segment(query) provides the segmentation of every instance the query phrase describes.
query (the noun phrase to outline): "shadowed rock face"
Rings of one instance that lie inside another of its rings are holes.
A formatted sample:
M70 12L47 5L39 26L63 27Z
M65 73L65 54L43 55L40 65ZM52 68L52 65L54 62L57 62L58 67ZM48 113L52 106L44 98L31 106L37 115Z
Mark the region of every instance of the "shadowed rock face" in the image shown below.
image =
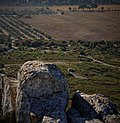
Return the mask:
M56 65L52 64L47 64L37 61L28 61L22 66L18 73L18 86L17 90L16 107L16 114L17 122L20 123L30 123L31 121L30 114L33 113L37 118L38 116L38 121L42 119L44 115L45 116L49 116L53 118L58 119L60 123L64 123L68 122L66 120L65 109L68 102L68 90L67 92L68 86L67 81L63 74L61 72L57 67Z
M105 123L119 123L120 121L120 115L118 115L119 112L117 110L116 105L112 103L109 99L100 94L96 94L90 95L82 93L78 93L77 91L73 97L71 109L68 110L67 114L68 118L68 122L75 123L100 123L104 122Z

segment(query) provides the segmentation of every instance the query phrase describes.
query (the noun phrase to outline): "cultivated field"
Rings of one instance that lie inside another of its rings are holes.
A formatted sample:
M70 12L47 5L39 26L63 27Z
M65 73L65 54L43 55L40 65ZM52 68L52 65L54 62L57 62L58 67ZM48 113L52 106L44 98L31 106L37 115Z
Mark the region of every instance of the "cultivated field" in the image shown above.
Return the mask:
M67 13L64 15L49 15L51 16L45 15L33 16L32 19L22 19L26 22L29 23L33 26L50 35L54 38L58 40L79 40L120 40L120 34L119 36L120 28L120 15L119 17L120 12L107 12L103 13L91 12L93 13L87 12L76 12L72 13Z
M120 11L114 11L96 12L85 12L79 11L73 12L65 11L68 10L68 6L66 7L58 7L59 10L60 9L64 11L64 14L62 15L57 14L47 15L33 15L31 19L27 19L23 18L22 20L26 22L35 27L43 32L47 33L49 35L58 40L99 40L109 40L113 41L116 40L120 40L120 34L119 36L120 28ZM105 6L103 7L107 10L109 8L112 10L120 8L120 6L116 5L115 6L111 5L107 6ZM57 7L52 7L50 8L56 10L57 8ZM101 7L100 5L98 9Z
M46 7L40 6L1 6L1 10L9 10L10 14L12 9L13 13L11 14L17 13L17 16L29 16L30 14L30 18L26 17L21 17L20 19L26 23L30 24L32 27L37 29L42 32L51 36L55 39L58 40L81 40L100 41L98 40L119 41L120 39L120 34L119 36L120 28L120 5L99 5L98 8L93 10L86 9L83 11L82 9L78 10L78 6L52 6L48 8L50 9L46 9ZM105 7L104 8L105 11L101 12L101 7ZM76 10L74 11L69 11L68 7L71 7L71 10Z

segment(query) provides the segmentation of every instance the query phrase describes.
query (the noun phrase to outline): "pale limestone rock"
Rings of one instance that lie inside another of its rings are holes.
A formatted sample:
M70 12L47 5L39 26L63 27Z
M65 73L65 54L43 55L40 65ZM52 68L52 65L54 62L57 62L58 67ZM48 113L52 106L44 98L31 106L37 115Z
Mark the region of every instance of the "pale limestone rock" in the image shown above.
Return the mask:
M35 113L30 112L29 114L31 123L41 123L42 117L41 118L34 114Z
M98 119L89 119L87 120L86 118L85 123L104 123Z
M116 106L107 98L100 94L96 94L90 95L83 93L76 92L74 96L73 97L71 109L70 108L68 112L67 113L68 121L71 123L101 123L102 121L106 123L112 123L114 121L114 123L118 123L120 122L120 118L118 114L119 112L117 110ZM71 112L75 111L75 113L74 114ZM117 120L114 120L115 118Z
M17 89L16 108L16 114L17 122L20 123L30 123L31 121L29 113L31 112L41 119L41 117L45 116L49 116L56 119L58 119L61 121L58 123L65 123L67 122L66 119L65 109L68 102L68 86L67 81L65 77L55 64L44 63L37 61L28 61L22 66L18 73L18 85Z
M16 91L17 84L17 80L14 78L9 77L9 78L6 76L5 75L3 79L2 77L2 107L3 115L9 114L13 112L15 109Z
M70 123L104 123L98 119L94 119L84 118L76 118L72 117L71 122L67 122Z
M104 96L100 94L96 94L90 95L81 93L80 96L89 103L98 115L98 116L103 118L104 116L114 114L118 114L118 111L116 105L112 103L109 99Z
M105 123L120 123L120 114L117 115L113 114L112 115L108 115L104 117L104 119Z
M60 120L59 119L55 119L51 117L45 116L44 115L42 122L43 123L60 123Z

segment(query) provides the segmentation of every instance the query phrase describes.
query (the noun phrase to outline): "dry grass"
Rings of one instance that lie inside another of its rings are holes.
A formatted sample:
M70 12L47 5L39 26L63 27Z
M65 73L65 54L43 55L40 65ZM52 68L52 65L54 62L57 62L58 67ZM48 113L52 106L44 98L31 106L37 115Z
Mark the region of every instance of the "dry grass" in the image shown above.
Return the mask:
M31 24L32 26L37 28L42 31L45 32L50 35L54 38L58 40L72 40L70 39L77 40L116 40L120 40L120 33L119 35L120 29L120 11L112 11L108 12L65 12L65 14L63 15L46 15L32 16L32 19L21 19L24 21Z

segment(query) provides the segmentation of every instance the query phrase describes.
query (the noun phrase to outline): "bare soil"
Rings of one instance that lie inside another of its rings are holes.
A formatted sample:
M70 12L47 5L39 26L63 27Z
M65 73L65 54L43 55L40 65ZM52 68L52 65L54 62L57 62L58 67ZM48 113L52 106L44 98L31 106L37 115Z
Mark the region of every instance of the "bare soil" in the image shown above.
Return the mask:
M21 19L24 21L28 23L34 27L50 35L57 40L97 40L110 40L114 41L115 40L120 40L120 11L112 11L108 12L108 11L106 12L65 12L65 14L63 15L44 15L32 16L32 19Z

